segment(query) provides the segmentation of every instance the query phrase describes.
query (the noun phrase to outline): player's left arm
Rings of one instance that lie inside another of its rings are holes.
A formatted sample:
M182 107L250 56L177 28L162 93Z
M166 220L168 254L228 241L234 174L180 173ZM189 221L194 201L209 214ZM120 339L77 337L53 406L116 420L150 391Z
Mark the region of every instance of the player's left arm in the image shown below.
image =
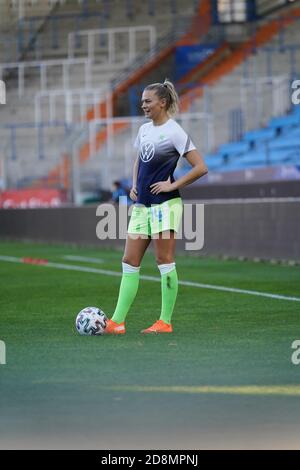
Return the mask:
M192 150L187 152L185 156L187 160L190 164L192 168L188 173L172 183L173 187L172 190L178 189L190 184L203 176L208 173L208 170L204 160L197 150Z
M151 186L151 193L155 194L159 194L161 192L168 192L173 191L188 185L195 181L209 172L202 157L197 150L191 150L185 154L187 161L191 164L192 168L188 173L172 183L169 177L167 181L158 182L152 185Z

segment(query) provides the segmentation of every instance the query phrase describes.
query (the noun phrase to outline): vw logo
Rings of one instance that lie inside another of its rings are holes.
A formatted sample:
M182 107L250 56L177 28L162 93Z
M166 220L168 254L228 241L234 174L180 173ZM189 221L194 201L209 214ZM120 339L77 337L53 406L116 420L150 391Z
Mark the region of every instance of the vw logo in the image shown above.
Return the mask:
M143 142L141 149L141 153L140 158L141 158L143 162L149 162L154 156L155 151L155 147L153 143L151 142L145 142L144 144Z

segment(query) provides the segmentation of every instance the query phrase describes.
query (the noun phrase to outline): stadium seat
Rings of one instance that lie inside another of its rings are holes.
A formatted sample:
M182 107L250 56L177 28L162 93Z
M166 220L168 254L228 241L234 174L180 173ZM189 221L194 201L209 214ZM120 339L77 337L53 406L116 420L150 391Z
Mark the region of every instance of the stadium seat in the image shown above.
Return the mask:
M245 142L241 141L239 142L234 142L222 145L219 150L220 155L237 155L243 153L249 149L249 142Z
M288 149L296 147L299 147L300 141L300 137L296 135L297 136L293 135L295 136L280 137L274 140L269 142L269 148L272 149Z
M295 125L299 125L300 123L300 116L298 113L294 113L286 116L277 117L270 120L269 125L272 128L283 128Z
M259 129L250 131L245 133L243 138L244 140L252 143L262 141L268 140L274 138L276 135L276 129L274 128L265 128L263 129Z

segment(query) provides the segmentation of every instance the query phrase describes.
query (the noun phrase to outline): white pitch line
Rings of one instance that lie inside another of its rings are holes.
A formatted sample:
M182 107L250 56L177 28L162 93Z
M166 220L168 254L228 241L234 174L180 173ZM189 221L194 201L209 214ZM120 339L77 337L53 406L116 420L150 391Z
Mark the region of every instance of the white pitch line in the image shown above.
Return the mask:
M10 256L6 256L0 255L0 260L5 261L19 263L23 263L23 259L21 258L14 257Z
M99 258L94 258L81 256L69 255L64 255L63 258L67 260L74 261L85 261L91 263L100 264L104 262L104 260Z
M280 300L300 302L300 297L294 297L288 296L257 291L234 288L222 286L201 283L189 281L179 281L179 284L184 286L215 290L222 291L263 297ZM113 271L96 268L74 265L63 264L61 263L48 262L47 264L38 265L38 266L49 267L66 270L84 272L107 275L109 276L122 277L122 272L117 271ZM0 255L0 261L4 261L18 263L23 263L22 258L7 256ZM149 276L147 275L141 275L139 279L146 280L157 282L161 282L160 277Z

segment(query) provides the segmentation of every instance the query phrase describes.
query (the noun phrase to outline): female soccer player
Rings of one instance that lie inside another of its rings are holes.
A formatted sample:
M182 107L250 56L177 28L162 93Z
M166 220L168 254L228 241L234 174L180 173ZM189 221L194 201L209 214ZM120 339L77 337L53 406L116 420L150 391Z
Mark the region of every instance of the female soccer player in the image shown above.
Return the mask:
M156 259L161 275L161 292L162 296L161 313L159 320L140 333L172 333L171 320L178 289L178 281L174 258L175 254L176 234L178 230L182 214L182 202L178 189L191 183L207 173L205 164L188 135L171 117L178 111L179 99L173 84L166 79L165 82L152 84L146 87L142 95L142 108L146 117L152 120L140 127L134 146L138 149L138 155L135 161L133 171L133 184L130 194L131 199L135 202L129 225L124 255L122 261L123 272L116 309L105 330L106 334L125 334L125 318L135 298L138 289L140 265L146 250L153 239ZM175 181L173 176L179 157L185 157L193 168L185 175Z

